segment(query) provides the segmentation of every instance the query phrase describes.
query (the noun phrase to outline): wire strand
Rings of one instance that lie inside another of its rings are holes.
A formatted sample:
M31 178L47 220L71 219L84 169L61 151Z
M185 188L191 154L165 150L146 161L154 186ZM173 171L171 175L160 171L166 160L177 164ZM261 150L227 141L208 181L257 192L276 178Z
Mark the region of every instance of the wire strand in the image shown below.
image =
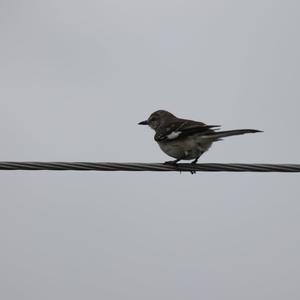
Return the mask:
M172 171L185 172L190 172L194 173L199 171L204 172L286 172L300 172L300 164L256 164L234 163L209 163L191 164L181 163L176 165L172 165L159 163L127 163L105 162L13 162L7 161L9 162L0 162L0 170L19 170L34 171L41 170L64 171L151 171L168 172Z

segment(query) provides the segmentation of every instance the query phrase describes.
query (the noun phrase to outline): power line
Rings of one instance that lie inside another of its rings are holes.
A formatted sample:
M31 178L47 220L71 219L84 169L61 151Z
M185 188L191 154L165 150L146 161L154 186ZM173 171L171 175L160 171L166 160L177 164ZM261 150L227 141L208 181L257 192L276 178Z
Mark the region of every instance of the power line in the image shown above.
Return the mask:
M255 164L233 163L224 164L222 163L211 163L189 164L180 163L175 166L173 165L158 163L127 163L105 162L0 162L0 170L19 170L34 171L41 170L64 171L143 171L166 171L195 172L199 171L204 172L286 172L300 172L300 164Z

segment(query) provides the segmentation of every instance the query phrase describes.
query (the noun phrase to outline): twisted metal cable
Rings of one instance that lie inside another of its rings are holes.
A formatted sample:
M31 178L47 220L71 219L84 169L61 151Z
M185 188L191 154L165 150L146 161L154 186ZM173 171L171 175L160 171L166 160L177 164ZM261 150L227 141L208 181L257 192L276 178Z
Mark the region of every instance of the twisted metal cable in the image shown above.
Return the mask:
M0 162L0 170L44 170L65 171L69 170L74 171L165 171L163 172L169 171L190 172L194 173L198 171L207 172L300 172L300 164L249 164L231 163L227 164L219 163L209 163L193 164L181 163L176 165L172 165L159 163L126 163L104 162L25 162Z

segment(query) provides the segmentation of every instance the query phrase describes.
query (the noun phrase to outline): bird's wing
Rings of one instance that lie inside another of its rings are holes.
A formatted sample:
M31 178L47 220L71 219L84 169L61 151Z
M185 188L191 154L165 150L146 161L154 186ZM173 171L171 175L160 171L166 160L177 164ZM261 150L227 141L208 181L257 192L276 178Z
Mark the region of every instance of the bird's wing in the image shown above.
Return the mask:
M207 125L201 122L199 122L188 120L182 120L182 119L175 122L174 122L168 126L167 126L162 130L157 131L154 137L156 141L170 141L172 140L184 138L188 136L192 135L196 133L208 134L213 132L213 128L221 127L218 125Z

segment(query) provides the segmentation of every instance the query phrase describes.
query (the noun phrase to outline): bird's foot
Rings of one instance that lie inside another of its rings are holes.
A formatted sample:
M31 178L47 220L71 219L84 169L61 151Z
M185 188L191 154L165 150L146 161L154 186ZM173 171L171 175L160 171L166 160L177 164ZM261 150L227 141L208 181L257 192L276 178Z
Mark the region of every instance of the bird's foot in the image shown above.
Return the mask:
M176 159L178 160L168 161L164 162L164 164L169 165L175 166L179 164L176 164L182 159ZM195 159L195 160L190 163L192 164L196 164L199 158ZM196 172L197 171L193 170L189 172L192 174L196 174ZM181 174L181 171L180 172Z
M192 165L196 164L199 158L198 156L196 159L191 162L191 166ZM194 171L190 171L190 173L193 174L191 175L196 174L196 171L192 170Z

